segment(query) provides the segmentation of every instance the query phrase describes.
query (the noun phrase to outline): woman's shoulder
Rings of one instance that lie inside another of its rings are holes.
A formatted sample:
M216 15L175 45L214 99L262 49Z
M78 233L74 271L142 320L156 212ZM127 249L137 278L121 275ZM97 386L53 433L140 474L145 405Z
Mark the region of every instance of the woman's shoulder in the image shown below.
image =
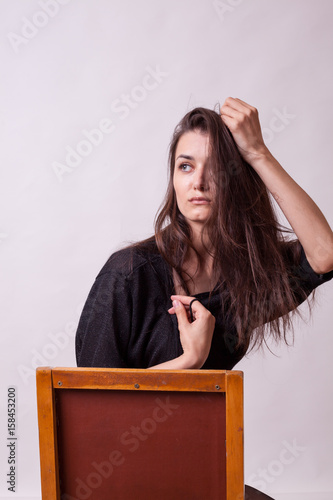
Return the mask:
M115 273L123 275L124 277L128 277L142 267L154 261L157 261L162 259L156 244L155 237L148 238L149 239L130 245L115 252L110 256L98 275L98 277L107 273Z

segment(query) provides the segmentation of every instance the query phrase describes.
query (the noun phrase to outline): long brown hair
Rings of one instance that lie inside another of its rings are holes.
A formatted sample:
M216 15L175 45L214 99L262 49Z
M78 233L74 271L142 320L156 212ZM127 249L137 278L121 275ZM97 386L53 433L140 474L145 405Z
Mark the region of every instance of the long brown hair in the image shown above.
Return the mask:
M283 338L287 342L286 332L291 325L289 311L294 311L299 303L300 298L296 296L288 263L298 263L300 256L300 244L296 241L288 241L284 234L287 230L278 223L270 195L265 185L257 173L242 157L229 130L223 122L218 112L200 107L187 113L176 127L170 144L169 155L169 180L165 199L155 220L155 237L160 254L176 272L183 289L188 293L188 278L183 268L184 262L190 248L194 250L191 238L191 230L184 217L178 209L173 183L176 150L180 137L185 133L193 130L209 134L211 151L209 158L213 181L216 189L211 214L205 225L205 232L213 249L213 279L217 289L222 297L223 313L228 315L236 326L238 341L237 347L247 349L249 345L260 345L264 342L268 331L275 339Z

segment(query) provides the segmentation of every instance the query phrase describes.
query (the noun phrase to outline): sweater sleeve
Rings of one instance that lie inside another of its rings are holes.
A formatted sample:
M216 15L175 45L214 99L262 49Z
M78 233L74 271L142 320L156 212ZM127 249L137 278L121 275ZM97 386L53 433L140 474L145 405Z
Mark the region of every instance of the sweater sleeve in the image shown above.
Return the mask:
M292 276L291 283L295 293L299 300L299 303L302 303L311 292L321 285L333 278L333 271L323 274L317 274L311 267L306 257L303 247L301 247L300 258L298 265L293 265L291 269L292 271Z
M131 320L132 302L130 288L127 276L116 270L102 271L97 277L88 297L81 315L76 335L76 353L77 367L94 367L127 368L126 353L131 331Z
M301 250L301 260L299 268L299 273L300 277L304 280L311 291L313 290L322 284L332 279L333 277L333 270L327 273L323 274L317 274L311 267L307 259L303 247Z

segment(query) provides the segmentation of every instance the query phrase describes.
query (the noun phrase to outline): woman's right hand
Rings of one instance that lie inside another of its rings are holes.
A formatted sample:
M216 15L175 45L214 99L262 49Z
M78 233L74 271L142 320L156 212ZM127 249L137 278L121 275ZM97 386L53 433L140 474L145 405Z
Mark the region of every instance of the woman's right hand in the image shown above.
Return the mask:
M178 327L180 334L180 339L183 350L182 360L186 368L192 368L197 369L202 367L206 360L209 354L215 325L215 317L197 300L193 301L193 297L179 295L171 296L173 302L173 306L169 311L170 314L176 314L178 323ZM192 306L193 322L189 317L189 306L192 301Z

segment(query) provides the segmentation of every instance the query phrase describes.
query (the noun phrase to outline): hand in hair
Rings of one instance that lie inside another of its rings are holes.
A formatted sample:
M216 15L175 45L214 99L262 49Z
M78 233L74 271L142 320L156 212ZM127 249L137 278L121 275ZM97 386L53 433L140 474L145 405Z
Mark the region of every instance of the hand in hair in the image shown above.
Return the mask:
M259 156L267 153L267 148L264 143L257 109L237 98L228 97L220 109L222 121L226 124L232 134L233 137L242 156L249 164Z
M324 274L333 270L333 232L321 211L311 198L294 180L283 168L273 156L265 145L263 139L257 110L243 101L228 97L221 109L221 118L229 129L243 158L252 166L276 201L281 209L303 247L306 257L312 269L318 274Z
M176 314L178 322L178 326L180 334L180 340L184 351L183 358L187 365L186 368L201 368L205 362L209 354L215 325L215 317L198 301L193 301L193 297L179 295L170 297L173 301L173 306L169 311L170 314ZM192 311L194 319L192 323L189 314L189 306L192 301Z

